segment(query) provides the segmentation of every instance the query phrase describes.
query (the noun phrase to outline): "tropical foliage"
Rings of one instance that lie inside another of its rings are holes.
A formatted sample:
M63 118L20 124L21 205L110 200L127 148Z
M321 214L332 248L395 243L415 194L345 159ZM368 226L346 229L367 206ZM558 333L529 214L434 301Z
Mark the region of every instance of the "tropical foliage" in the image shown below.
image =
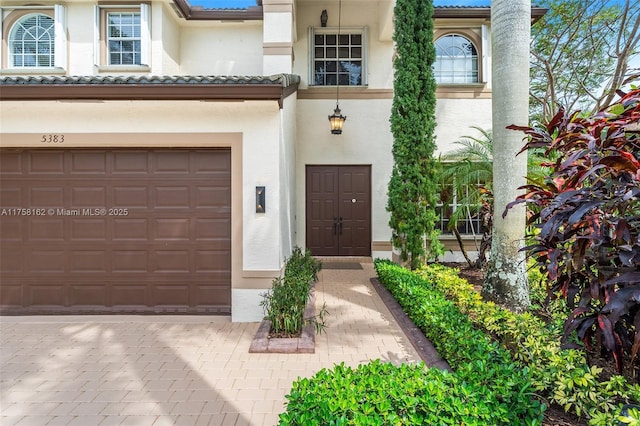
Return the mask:
M580 109L595 112L613 102L615 98L615 90L640 77L640 69L630 69L630 58L640 52L640 1L584 0L540 0L537 4L550 10L532 27L531 60L531 81L530 90L532 115L534 119L548 122L559 104L570 110Z
M640 349L640 89L634 89L609 108L587 117L561 109L546 126L537 128L512 126L516 130L523 130L530 139L523 149L542 149L558 157L557 161L548 163L548 177L541 181L532 182L524 187L525 192L512 205L526 203L532 211L527 223L535 227L531 245L525 249L549 278L551 292L559 291L572 311L566 320L563 340L566 347L575 347L574 334L588 348L601 345L613 355L618 371L622 373L625 355L629 356L629 362L633 364Z
M474 343L486 339L506 351L517 371L525 371L528 378L527 387L532 396L589 421L590 425L611 426L623 405L640 400L640 386L631 383L622 376L605 374L602 368L588 365L585 354L577 350L561 350L559 343L565 309L559 299L550 304L545 301L546 288L539 287L541 275L537 270L531 270L529 279L532 284L532 300L537 306L546 305L545 316L538 316L538 310L517 314L509 311L491 302L485 302L471 284L459 277L456 270L436 264L425 266L413 272L387 261L376 260L376 268L380 281L391 290L405 311L424 332L443 356L457 369L460 362L471 365L474 361L470 358L465 359L466 353L479 354ZM433 325L431 306L442 298L458 311L460 316L436 317L435 321L444 321L439 325ZM473 331L469 332L466 344L457 341L455 330L460 330L466 322L473 324ZM487 386L491 386L496 376L492 375L493 379L484 379Z

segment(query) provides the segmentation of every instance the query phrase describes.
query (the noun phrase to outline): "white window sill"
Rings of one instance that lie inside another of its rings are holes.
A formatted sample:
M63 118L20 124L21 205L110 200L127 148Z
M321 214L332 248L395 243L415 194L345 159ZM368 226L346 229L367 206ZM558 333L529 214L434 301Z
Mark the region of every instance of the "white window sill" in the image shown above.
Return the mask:
M119 65L115 66L101 66L97 67L97 71L101 73L127 72L150 72L151 70L150 66L146 65Z
M61 75L66 75L66 70L60 67L17 67L15 68L10 68L0 69L0 75L36 75L40 76Z

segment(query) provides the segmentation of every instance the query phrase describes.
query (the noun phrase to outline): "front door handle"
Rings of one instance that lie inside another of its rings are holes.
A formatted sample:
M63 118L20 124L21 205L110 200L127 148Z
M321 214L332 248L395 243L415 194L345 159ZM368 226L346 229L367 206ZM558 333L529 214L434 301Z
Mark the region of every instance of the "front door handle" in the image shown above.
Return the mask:
M342 235L343 231L343 221L342 217L339 217L338 221L339 229L339 235Z

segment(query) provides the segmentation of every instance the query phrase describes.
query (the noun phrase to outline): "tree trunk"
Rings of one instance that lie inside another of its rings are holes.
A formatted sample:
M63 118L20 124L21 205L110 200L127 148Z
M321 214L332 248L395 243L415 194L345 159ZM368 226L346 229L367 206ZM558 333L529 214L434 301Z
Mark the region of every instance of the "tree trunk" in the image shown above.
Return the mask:
M520 250L524 246L525 228L525 209L523 204L509 210L507 215L502 217L507 204L515 199L518 193L517 188L524 185L527 172L527 155L515 156L524 144L521 133L505 128L510 124L528 125L529 50L531 17L531 0L493 0L491 8L492 38L492 122L494 142L494 153L493 182L494 202L493 231L491 253L482 292L483 297L498 303L513 311L519 312L524 310L530 305L525 256Z

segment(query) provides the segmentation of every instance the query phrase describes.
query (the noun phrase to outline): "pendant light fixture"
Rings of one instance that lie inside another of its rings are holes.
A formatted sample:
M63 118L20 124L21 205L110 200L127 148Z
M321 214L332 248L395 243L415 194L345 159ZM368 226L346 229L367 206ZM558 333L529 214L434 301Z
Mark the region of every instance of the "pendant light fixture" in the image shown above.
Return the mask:
M342 0L339 0L338 27L336 50L337 61L336 78L336 107L332 115L328 116L330 123L331 134L341 135L344 123L347 117L342 115L339 106L339 91L340 83L339 79L340 67L340 43L341 21L341 4Z

